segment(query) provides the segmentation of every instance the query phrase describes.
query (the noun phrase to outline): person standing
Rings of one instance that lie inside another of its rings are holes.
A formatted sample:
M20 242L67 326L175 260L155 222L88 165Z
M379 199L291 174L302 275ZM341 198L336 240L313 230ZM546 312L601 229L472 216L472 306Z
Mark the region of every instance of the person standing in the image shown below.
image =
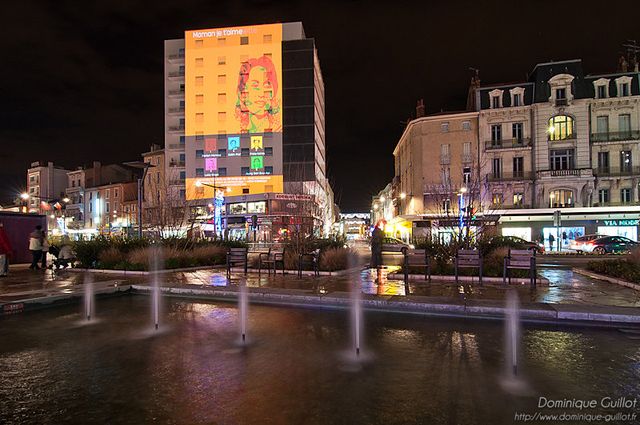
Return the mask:
M32 262L29 268L35 270L39 269L39 264L40 258L42 254L42 226L37 225L34 230L30 235L29 240L29 249L32 255Z
M41 267L46 270L47 264L47 257L49 249L49 242L45 231L42 231L42 238Z
M0 276L7 276L9 268L9 261L12 255L12 248L9 240L5 230L4 231L3 223L0 223Z
M554 244L555 240L555 236L554 238L553 234L549 234L549 243L550 251L553 251Z
M377 225L372 232L371 247L371 267L376 268L380 268L382 265L382 248L383 238L384 238L382 229Z

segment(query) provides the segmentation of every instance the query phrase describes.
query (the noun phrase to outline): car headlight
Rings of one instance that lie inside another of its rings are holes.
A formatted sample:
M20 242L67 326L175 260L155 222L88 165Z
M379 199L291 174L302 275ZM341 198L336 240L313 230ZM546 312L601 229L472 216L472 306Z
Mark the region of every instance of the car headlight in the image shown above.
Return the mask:
M411 244L409 244L409 248L411 249L415 249L415 245Z

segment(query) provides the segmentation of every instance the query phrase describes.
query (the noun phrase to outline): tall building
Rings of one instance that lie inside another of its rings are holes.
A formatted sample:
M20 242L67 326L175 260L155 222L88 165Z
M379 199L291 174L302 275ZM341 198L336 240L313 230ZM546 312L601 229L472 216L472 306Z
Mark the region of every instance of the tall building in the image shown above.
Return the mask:
M301 22L185 31L185 39L165 40L165 178L170 182L168 194L186 200L196 215L212 216L214 232L221 233L223 229L240 237L248 233L248 219L257 216L262 237L270 240L295 228L318 229L333 216L333 195L327 179L324 123L324 86L314 40L306 37ZM273 211L270 200L288 193L287 208Z
M27 194L30 196L26 200L30 212L46 213L52 209L52 204L57 201L61 201L65 196L65 192L67 181L67 170L59 166L55 166L53 162L37 161L31 164L27 171Z

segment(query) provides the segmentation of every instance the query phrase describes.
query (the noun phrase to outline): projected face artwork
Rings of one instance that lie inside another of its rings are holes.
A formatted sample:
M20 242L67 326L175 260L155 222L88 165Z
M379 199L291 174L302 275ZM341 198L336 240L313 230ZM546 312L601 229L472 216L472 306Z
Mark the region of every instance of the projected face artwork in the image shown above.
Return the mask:
M251 157L251 169L254 170L259 170L263 168L264 168L263 156L253 156L255 157Z
M240 122L241 130L250 133L260 133L268 131L275 132L281 131L281 112L278 97L278 83L276 69L270 58L266 56L250 59L241 64L237 90L236 117Z
M228 140L228 149L232 151L235 151L239 149L240 147L240 138L238 137L229 137Z

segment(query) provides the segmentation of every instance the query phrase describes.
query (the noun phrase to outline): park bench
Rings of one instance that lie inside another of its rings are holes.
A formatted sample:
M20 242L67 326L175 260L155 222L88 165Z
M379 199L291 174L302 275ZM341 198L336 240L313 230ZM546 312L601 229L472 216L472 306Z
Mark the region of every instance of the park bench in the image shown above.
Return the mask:
M247 274L248 264L248 248L228 248L226 261L227 263L227 278L231 277L230 276L232 266L233 267L243 266L245 275Z
M404 251L404 276L405 284L407 284L409 279L409 268L424 268L425 280L431 281L431 260L427 253L425 249L410 249Z
M507 279L509 284L511 283L511 277L510 270L516 269L523 270L529 270L530 274L530 281L531 287L535 287L536 283L537 267L536 254L535 250L523 250L509 249L508 254L504 259L503 278L503 283L506 283Z
M459 269L462 268L477 268L478 270L479 281L482 286L483 264L482 258L479 251L475 250L468 250L462 249L457 251L455 259L455 281L458 285Z
M319 276L319 263L320 249L316 249L312 251L305 253L300 253L298 260L298 277L301 278L303 269L307 266L311 267L314 272L314 276Z
M259 255L258 268L259 270L259 275L264 264L267 269L269 275L272 268L275 276L277 272L277 266L279 262L282 266L282 274L285 275L285 248L283 247L281 248L271 248L266 252L261 252Z

